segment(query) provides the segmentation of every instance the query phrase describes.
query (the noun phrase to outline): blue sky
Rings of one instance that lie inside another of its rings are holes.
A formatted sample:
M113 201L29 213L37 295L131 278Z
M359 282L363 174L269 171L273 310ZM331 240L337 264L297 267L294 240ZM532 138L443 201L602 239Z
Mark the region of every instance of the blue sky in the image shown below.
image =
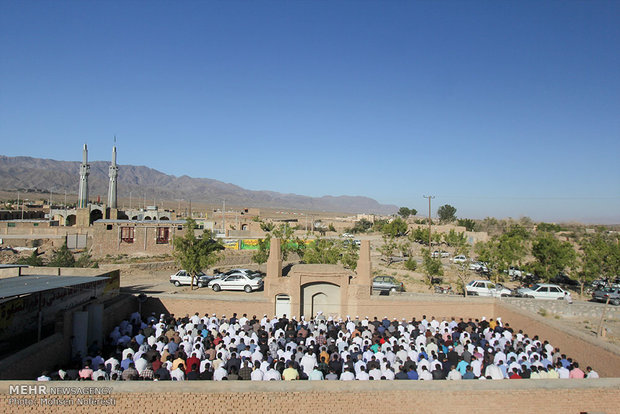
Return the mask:
M252 189L311 195L365 195L381 202L427 210L423 194L435 194L434 206L449 203L457 208L457 217L531 217L538 220L620 223L620 1L186 1L68 1L0 2L0 153L66 160L81 160L81 144L88 142L91 160L109 160L113 136L118 135L119 164L146 165L170 174L212 178Z

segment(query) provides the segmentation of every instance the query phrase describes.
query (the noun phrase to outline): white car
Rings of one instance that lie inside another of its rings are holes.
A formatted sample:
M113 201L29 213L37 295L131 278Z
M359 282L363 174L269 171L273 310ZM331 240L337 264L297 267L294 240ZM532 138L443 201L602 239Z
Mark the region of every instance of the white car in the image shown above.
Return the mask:
M238 273L245 275L249 277L257 276L261 276L260 272L257 272L249 269L235 268L237 269L232 269L224 273L221 273L215 276L219 278L227 276Z
M518 295L527 298L531 298L549 300L563 300L565 297L565 292L560 286L553 284L542 284L536 284L529 288L521 288L517 290Z
M448 252L444 251L438 252L440 251L435 251L432 253L432 257L435 258L441 257L442 258L446 258L450 257L450 254Z
M467 257L463 255L458 255L451 259L455 263L464 263L467 261Z
M172 283L176 286L179 287L183 285L192 285L192 280L191 276L186 270L179 270L178 272L170 276L170 283ZM212 276L208 276L201 272L199 272L195 277L194 284L200 288L207 286L208 282L214 277Z
M484 262L476 261L478 262L471 262L469 266L469 270L486 273L489 271L486 263Z
M474 296L484 296L501 297L509 296L512 294L511 290L504 287L500 284L496 284L488 280L473 280L466 285L467 294Z
M346 238L354 238L354 235L353 235L349 233L344 233L340 236Z
M233 273L233 274L216 278L212 280L208 283L208 287L210 287L216 292L223 290L242 290L248 293L262 288L264 283L262 278L258 276L250 276L240 273Z

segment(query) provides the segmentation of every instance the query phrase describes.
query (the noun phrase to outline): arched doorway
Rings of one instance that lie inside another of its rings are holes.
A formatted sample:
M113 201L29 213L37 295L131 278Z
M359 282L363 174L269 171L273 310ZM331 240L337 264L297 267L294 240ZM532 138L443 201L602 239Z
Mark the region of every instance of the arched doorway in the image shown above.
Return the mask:
M340 286L331 283L319 282L306 284L302 286L301 299L301 313L307 318L314 316L320 311L325 315L332 316L338 316L341 312L341 307Z
M71 214L67 216L65 222L65 226L75 226L76 224L76 216L75 214Z
M90 214L90 224L92 224L96 221L103 218L103 215L101 210L92 210Z

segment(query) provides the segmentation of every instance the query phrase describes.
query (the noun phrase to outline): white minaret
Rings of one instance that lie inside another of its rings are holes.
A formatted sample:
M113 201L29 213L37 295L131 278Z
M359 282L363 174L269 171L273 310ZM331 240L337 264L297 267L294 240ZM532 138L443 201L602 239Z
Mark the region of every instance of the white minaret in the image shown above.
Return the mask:
M88 163L88 153L87 146L88 145L84 144L83 151L83 160L80 166L80 182L79 189L78 208L86 208L88 205L88 178L90 167Z
M116 164L116 147L114 144L112 155L112 163L109 168L109 177L108 200L108 208L117 208L117 184L118 168Z

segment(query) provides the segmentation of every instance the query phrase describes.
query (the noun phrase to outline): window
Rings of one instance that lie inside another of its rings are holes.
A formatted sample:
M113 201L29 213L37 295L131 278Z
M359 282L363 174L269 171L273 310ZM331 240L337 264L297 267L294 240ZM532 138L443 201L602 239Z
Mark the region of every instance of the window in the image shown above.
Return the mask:
M9 222L8 224L7 222L7 226L10 227L14 227L17 225L14 223Z
M122 227L121 230L121 240L126 243L133 243L134 241L134 227Z
M34 228L35 227L38 227L39 225L39 223L33 223Z
M109 224L107 225L106 226L106 230L111 230L113 229L113 225Z
M157 230L157 234L156 243L159 244L168 244L169 240L169 228L167 227L158 227Z

